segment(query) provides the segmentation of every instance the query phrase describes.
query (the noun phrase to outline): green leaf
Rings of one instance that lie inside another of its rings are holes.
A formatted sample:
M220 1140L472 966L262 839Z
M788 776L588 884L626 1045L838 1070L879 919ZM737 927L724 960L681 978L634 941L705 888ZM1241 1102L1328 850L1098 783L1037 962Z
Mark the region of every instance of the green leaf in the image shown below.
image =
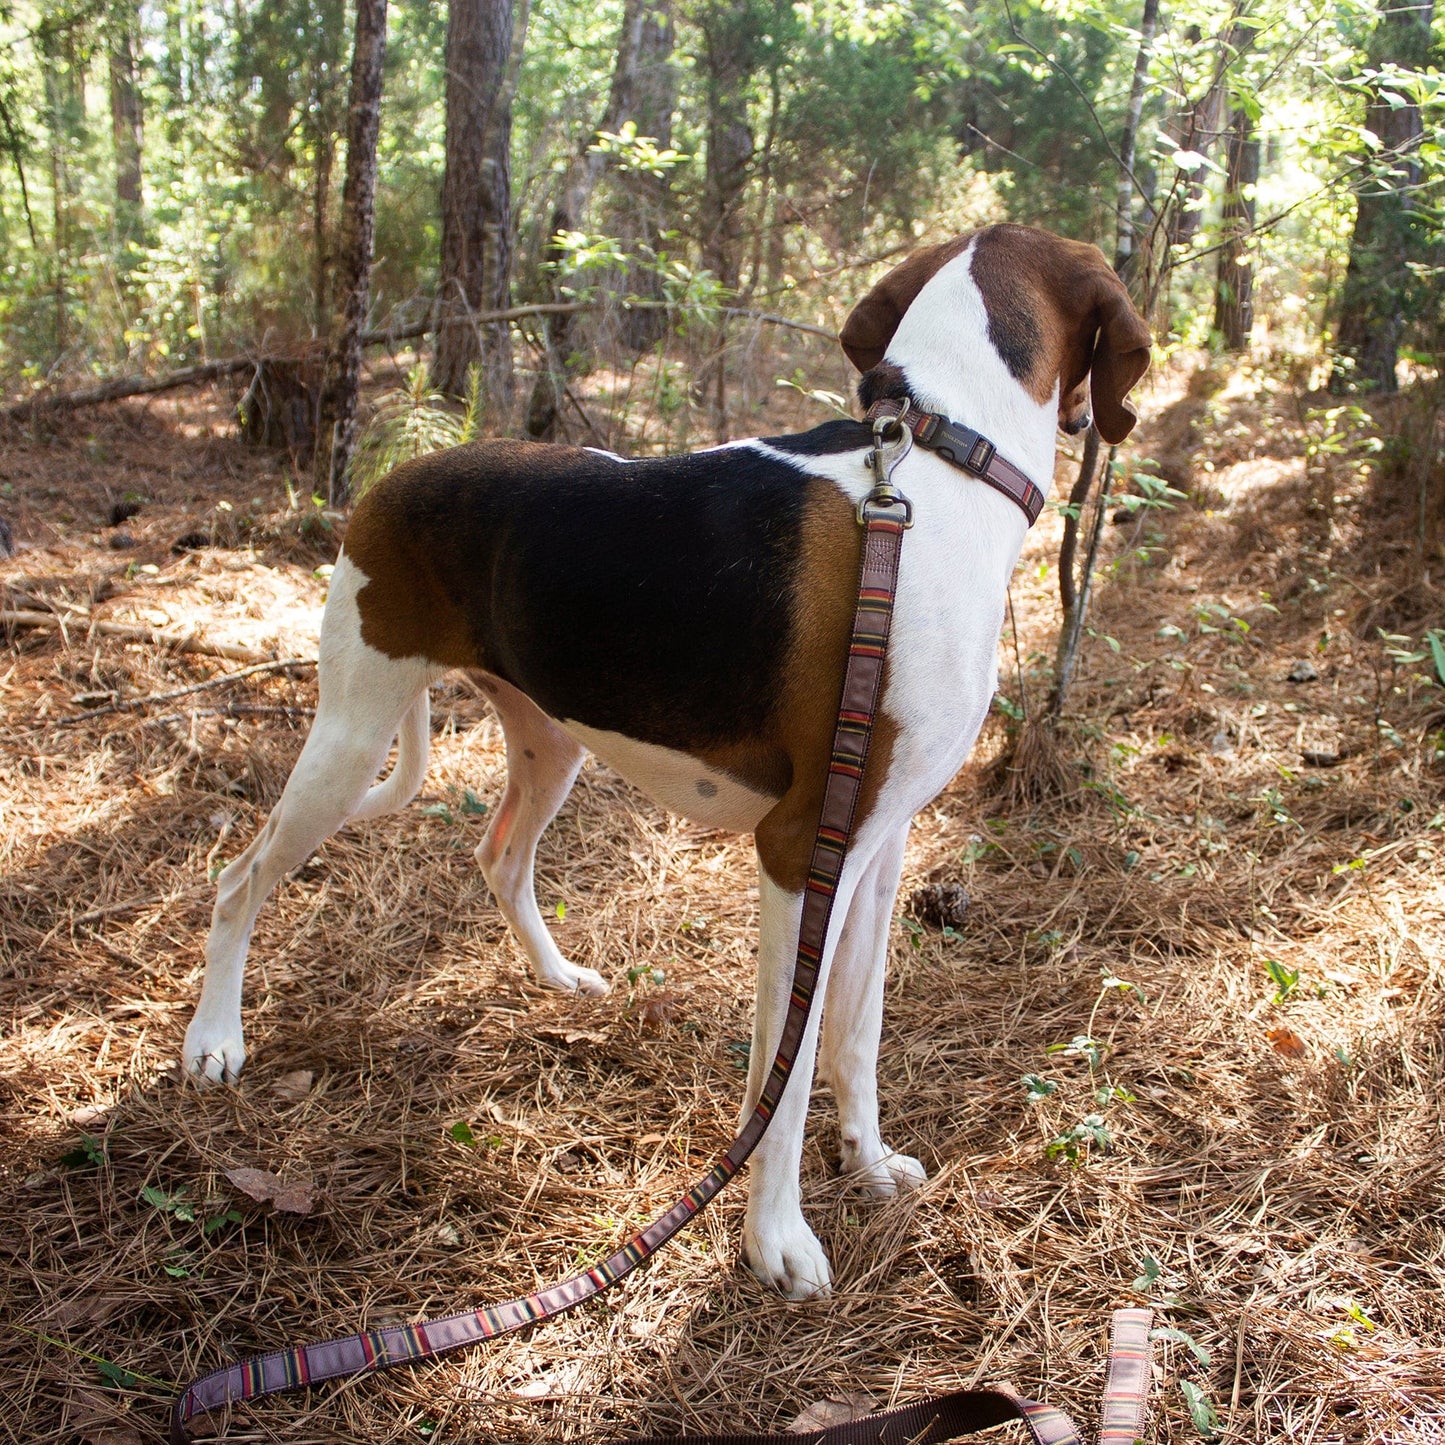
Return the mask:
M1026 1097L1028 1103L1037 1103L1056 1092L1059 1086L1057 1082L1035 1074L1027 1074L1020 1079L1027 1092Z
M566 907L565 902L560 901L556 904L555 911L556 917L560 920L565 919L566 913Z
M489 805L480 800L472 788L468 787L464 791L461 807L462 814L473 816L480 816L486 814Z
M434 817L438 818L450 825L454 823L455 819L448 805L444 801L426 806L422 811L423 816Z
M1426 640L1429 646L1437 676L1442 685L1445 685L1445 633L1438 629L1431 629L1426 635Z
M1201 1437L1206 1440L1215 1440L1220 1432L1218 1415L1213 1405L1199 1387L1189 1380L1183 1380L1180 1384L1193 1425Z
M138 1383L138 1377L125 1369L108 1361L100 1360L97 1364L97 1369L103 1380L112 1386L119 1389L131 1389Z
M1156 1328L1150 1331L1150 1340L1167 1340L1184 1345L1200 1365L1207 1368L1212 1362L1211 1352L1205 1347L1201 1345L1189 1334L1181 1329L1166 1326Z
M477 1142L476 1138L468 1122L463 1120L452 1125L449 1131L451 1137L456 1141L467 1146L475 1146Z

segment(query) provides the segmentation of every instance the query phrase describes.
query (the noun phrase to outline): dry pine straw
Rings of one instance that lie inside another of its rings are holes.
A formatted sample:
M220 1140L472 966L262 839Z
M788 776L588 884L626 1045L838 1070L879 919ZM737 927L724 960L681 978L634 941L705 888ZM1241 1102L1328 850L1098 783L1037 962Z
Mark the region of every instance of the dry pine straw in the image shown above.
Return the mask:
M904 881L959 880L974 899L959 939L894 929L881 1081L888 1138L922 1157L933 1177L917 1196L880 1206L860 1202L834 1174L835 1116L820 1089L804 1165L805 1210L833 1257L839 1286L826 1304L790 1305L761 1290L737 1264L745 1182L615 1296L495 1349L235 1413L225 1437L259 1441L544 1441L658 1430L782 1427L813 1400L859 1390L883 1404L982 1379L1006 1379L1093 1421L1108 1308L1148 1300L1210 1354L1205 1366L1178 1340L1159 1344L1154 1441L1195 1439L1179 1382L1199 1385L1234 1441L1431 1441L1445 1438L1440 1087L1445 996L1438 781L1416 745L1429 703L1386 692L1386 712L1408 746L1375 745L1376 649L1360 610L1389 591L1390 571L1289 590L1310 569L1304 484L1282 424L1229 505L1155 522L1166 548L1147 565L1123 566L1101 591L1096 623L1122 650L1091 642L1065 745L1101 786L1046 805L1005 807L986 769L967 772L916 824ZM197 985L213 864L233 854L273 805L302 737L292 713L215 714L223 699L265 709L312 704L311 675L262 675L160 708L55 726L87 694L169 692L233 666L113 640L16 633L0 670L8 726L0 772L0 1440L118 1445L156 1438L173 1388L233 1355L508 1297L592 1260L683 1190L730 1134L742 1086L757 922L748 846L662 816L606 770L590 765L541 848L539 893L563 949L615 981L608 1000L584 1004L538 990L526 977L469 856L486 822L465 810L465 789L494 804L503 779L499 731L464 679L440 689L434 758L422 804L337 837L280 889L257 926L245 1007L251 1058L242 1088L197 1096L173 1069ZM304 654L323 586L304 565L232 549L174 561L156 539L188 514L164 493L143 537L160 572L114 580L101 614ZM89 598L117 559L56 522L48 542L8 567L9 606ZM1025 655L1048 646L1055 534L1041 528L1014 588ZM240 1166L314 1183L310 1215L271 1213L225 1181ZM1045 1156L1048 1142L1098 1111L1113 1141L1077 1167ZM1299 748L1365 739L1370 745L1330 771L1302 771ZM1156 396L1155 447L1168 447L1199 401ZM1281 678L1318 637L1330 618L1319 683L1293 690ZM1253 621L1247 637L1201 631L1206 601ZM1090 1030L1105 1048L1101 1068L1048 1049ZM104 1154L94 1168L60 1162L88 1134ZM1265 958L1302 975L1279 1005ZM1028 1104L1023 1075L1056 1081L1053 1095ZM152 443L195 457L182 427Z

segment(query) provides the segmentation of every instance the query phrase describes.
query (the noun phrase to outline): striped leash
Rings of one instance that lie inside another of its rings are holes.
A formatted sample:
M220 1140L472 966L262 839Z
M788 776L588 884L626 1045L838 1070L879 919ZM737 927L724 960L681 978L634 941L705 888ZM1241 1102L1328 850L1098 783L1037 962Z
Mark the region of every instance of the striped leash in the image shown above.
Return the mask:
M857 599L826 787L805 891L789 1008L774 1059L756 1107L727 1151L681 1199L599 1265L522 1298L417 1323L374 1330L246 1358L197 1378L184 1389L171 1411L171 1445L191 1445L190 1422L228 1405L432 1358L507 1334L573 1309L617 1283L660 1249L728 1184L761 1140L784 1092L810 1017L835 897L849 842L877 707L896 591L902 535L911 521L911 507L888 479L913 438L891 417L874 421L875 488L858 510L864 536ZM964 1391L820 1431L812 1445L930 1445L1011 1419L1023 1419L1037 1445L1080 1445L1078 1433L1063 1413L998 1388ZM1116 1315L1101 1445L1131 1445L1142 1417L1147 1377L1148 1311L1120 1311ZM672 1445L763 1445L778 1439L803 1445L808 1436L666 1436ZM1114 1413L1133 1422L1109 1434L1110 1399L1117 1401Z

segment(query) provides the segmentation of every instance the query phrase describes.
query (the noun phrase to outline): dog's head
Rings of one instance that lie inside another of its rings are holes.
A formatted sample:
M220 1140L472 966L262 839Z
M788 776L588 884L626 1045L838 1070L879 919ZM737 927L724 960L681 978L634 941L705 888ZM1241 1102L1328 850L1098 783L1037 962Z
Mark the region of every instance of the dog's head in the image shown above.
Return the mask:
M1093 421L1106 442L1121 442L1134 427L1138 415L1125 398L1149 365L1151 336L1126 290L1097 247L1024 226L1000 224L918 252L883 278L853 309L840 335L844 350L861 372L882 364L903 319L922 295L924 308L946 303L942 291L936 303L923 294L941 270L968 254L968 270L987 315L987 339L1012 377L1039 403L1058 397L1059 425L1069 433L1081 432Z

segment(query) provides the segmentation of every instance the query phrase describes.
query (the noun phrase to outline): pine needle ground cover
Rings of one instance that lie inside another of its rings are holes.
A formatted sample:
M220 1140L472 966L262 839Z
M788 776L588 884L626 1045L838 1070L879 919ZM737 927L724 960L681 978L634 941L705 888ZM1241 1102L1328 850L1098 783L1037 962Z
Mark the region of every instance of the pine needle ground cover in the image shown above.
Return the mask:
M917 1195L875 1206L835 1176L836 1134L827 1088L817 1090L804 1168L805 1209L836 1264L832 1299L798 1306L766 1294L737 1263L745 1184L611 1298L495 1349L236 1412L222 1430L232 1441L560 1441L654 1431L781 1428L830 1397L889 1402L998 1378L1093 1420L1109 1307L1149 1301L1161 1319L1153 1441L1427 1442L1445 1439L1445 1191L1440 1094L1445 1061L1440 690L1427 652L1440 593L1412 560L1412 513L1371 468L1320 457L1318 421L1240 376L1158 382L1138 451L1191 500L1172 511L1121 510L1059 750L1074 785L1037 803L1007 785L1023 724L999 715L973 764L915 825L893 939L881 1073L886 1135L932 1174ZM438 689L433 759L422 798L403 814L346 830L282 885L258 922L245 1001L250 1059L241 1088L200 1095L180 1083L175 1062L198 982L215 871L263 822L299 749L315 689L312 669L279 670L72 722L78 713L212 681L241 663L88 630L84 615L310 658L338 520L286 495L273 461L225 440L223 409L193 403L100 414L60 434L7 437L4 506L31 547L2 568L6 609L62 612L63 629L12 628L0 664L6 722L0 782L0 1440L124 1445L159 1438L168 1401L185 1378L241 1354L520 1294L596 1258L678 1196L731 1134L743 1089L752 1004L755 897L750 845L664 816L607 770L590 764L540 848L540 900L563 950L614 981L607 1000L572 1001L533 986L470 858L504 778L500 730L466 678ZM1014 584L1026 705L1038 712L1053 633L1057 517L1038 527ZM914 889L960 883L972 901L946 930L907 916ZM109 509L131 491L147 498L117 550ZM1020 704L1010 643L1000 689Z

